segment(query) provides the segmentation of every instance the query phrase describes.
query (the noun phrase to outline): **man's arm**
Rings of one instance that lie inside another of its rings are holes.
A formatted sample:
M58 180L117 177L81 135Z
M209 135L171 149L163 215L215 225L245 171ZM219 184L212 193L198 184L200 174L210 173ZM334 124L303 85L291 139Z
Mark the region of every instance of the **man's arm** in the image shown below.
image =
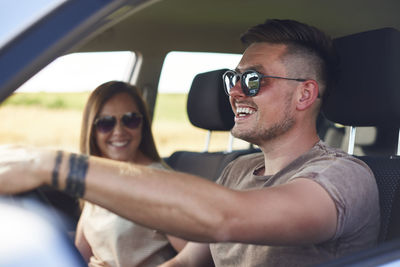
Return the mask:
M336 209L333 201L327 192L318 184L308 179L298 179L285 185L255 190L241 191L232 190L192 175L166 170L161 170L94 157L88 159L88 168L82 180L85 186L83 197L120 215L145 226L189 240L200 242L237 242L274 245L291 245L323 242L333 236L336 228ZM13 193L31 189L44 184L51 184L57 154L52 151L30 151L12 148L0 150L0 189L3 194L9 192ZM82 174L82 170L76 171L77 166L71 166L71 154L64 151L58 174L59 183L58 187L62 190L67 188L67 177L72 173Z

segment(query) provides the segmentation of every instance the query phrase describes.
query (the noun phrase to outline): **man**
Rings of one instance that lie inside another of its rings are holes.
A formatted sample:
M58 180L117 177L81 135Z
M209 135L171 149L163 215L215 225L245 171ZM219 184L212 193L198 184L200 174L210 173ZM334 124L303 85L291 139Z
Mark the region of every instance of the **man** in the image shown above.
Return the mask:
M313 27L292 20L268 20L263 24L251 28L241 39L248 46L236 70L225 73L224 78L226 88L235 116L235 125L232 130L233 135L258 145L263 153L244 156L229 164L218 181L222 186L191 175L169 171L154 170L144 167L63 152L9 148L0 151L0 189L2 193L13 193L31 189L44 184L51 184L55 187L104 207L145 226L196 242L188 244L178 256L164 266L205 266L209 265L226 266L307 266L372 246L376 243L379 229L379 208L377 187L372 173L365 164L341 151L330 148L319 140L316 130L316 120L323 99L332 85L331 41L323 33Z

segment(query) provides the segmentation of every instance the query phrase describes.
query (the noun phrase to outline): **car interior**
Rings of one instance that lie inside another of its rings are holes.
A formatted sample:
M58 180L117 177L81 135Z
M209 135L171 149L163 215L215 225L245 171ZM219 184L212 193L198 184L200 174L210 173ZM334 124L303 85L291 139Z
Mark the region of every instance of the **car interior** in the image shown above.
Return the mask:
M375 176L380 194L381 226L378 243L384 244L384 251L391 250L396 247L397 243L389 242L400 239L400 154L396 149L400 149L399 136L400 107L397 103L400 99L399 89L400 83L397 73L392 72L393 68L399 69L400 54L397 50L400 46L400 32L392 28L383 28L341 37L334 40L339 59L339 74L337 87L332 91L323 107L322 113L318 122L318 131L321 139L328 143L337 143L337 135L326 136L326 134L331 126L336 132L335 123L351 127L348 152L353 155L355 142L355 127L375 126L379 130L374 143L364 150L364 155L357 157L364 161L371 169ZM226 96L222 95L223 87L221 76L227 69L198 74L193 81L187 103L189 117L192 124L210 131L215 130L229 130L233 124L229 110L230 105ZM239 156L260 151L250 145L249 149L225 152L201 152L179 151L172 154L166 161L175 170L186 172L215 180L227 164ZM326 266L342 266L370 255L370 250L349 257L330 262ZM381 135L393 137L385 140ZM364 266L368 265L367 261L363 262ZM345 137L342 131L341 140ZM204 112L205 104L208 108Z
M397 75L391 76L392 67L399 68L400 56L397 50L400 45L400 32L391 28L383 28L342 37L334 40L340 63L339 77L337 87L332 91L323 107L323 120L351 127L361 127L374 126L383 129L392 129L397 134L400 118L399 93L398 88L400 80ZM397 147L398 143L393 143L389 150L385 150L382 146L372 153L358 157L368 164L375 174L380 192L382 220L379 240L381 242L399 238L400 212L400 155L393 153L393 149ZM188 98L188 114L192 124L208 130L229 130L233 125L233 120L227 96L223 94L223 86L221 76L227 70L223 69L197 75L194 80ZM237 157L244 154L259 152L257 148L249 147L249 149L226 152L199 152L181 151L173 153L166 161L173 169L198 175L211 179L216 179L227 164ZM327 124L319 123L319 132L321 137L326 143L335 142L320 132L327 133ZM353 140L350 144L349 153L354 150L355 136L348 136ZM206 104L208 109L203 110ZM379 71L374 67L379 66Z
M112 51L133 51L139 56L130 81L142 88L151 111L154 112L157 96L157 87L165 57L169 51L193 51L241 54L243 50L238 37L249 27L262 22L269 18L287 18L294 19L319 27L333 37L339 58L339 77L337 85L325 102L317 122L318 135L329 145L343 149L364 161L374 173L380 194L381 222L379 245L375 248L326 263L320 266L371 266L400 259L400 32L400 3L396 0L375 1L355 0L321 1L317 0L301 1L292 0L278 1L211 1L164 0L138 1L87 1L85 8L80 6L79 1L72 0L63 4L58 18L57 10L30 28L26 36L20 36L0 49L0 69L3 74L0 78L0 99L4 100L27 79L58 56L75 52ZM210 152L207 147L214 132L229 132L234 123L233 116L228 98L223 89L222 75L226 68L198 73L193 80L188 94L186 110L191 124L208 132L203 151L178 150L163 159L172 169L201 176L214 182L228 163L242 155L261 151L250 143L246 149L232 149L231 140L226 140L227 147L224 151ZM64 219L69 221L66 231L73 231L79 216L79 205L77 200L45 186L36 192L34 196L61 213ZM95 6L91 12L85 9L91 5ZM40 27L50 21L52 26ZM40 32L42 40L33 34ZM70 23L67 14L75 21ZM44 44L44 38L50 41ZM370 258L381 258L374 261ZM82 12L76 12L78 7Z
M325 115L331 120L344 125L353 127L374 126L383 129L393 129L395 134L398 133L400 114L399 106L396 102L399 98L398 84L399 80L396 74L392 77L392 70L399 67L399 55L397 48L400 44L400 32L394 29L385 28L354 34L336 39L335 44L339 53L341 70L337 87L323 108ZM393 150L387 150L381 149L370 155L358 156L367 163L374 172L380 193L381 215L381 225L380 242L391 240L399 237L398 227L399 223L398 219L400 210L399 195L400 160L399 153L393 153ZM394 142L392 147L399 147ZM340 102L340 109L336 108Z

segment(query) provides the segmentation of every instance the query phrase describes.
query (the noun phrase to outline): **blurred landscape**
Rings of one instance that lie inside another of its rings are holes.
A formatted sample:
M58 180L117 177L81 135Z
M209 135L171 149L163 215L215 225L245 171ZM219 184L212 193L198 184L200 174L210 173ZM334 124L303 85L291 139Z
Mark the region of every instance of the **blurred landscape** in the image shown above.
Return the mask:
M2 119L0 125L0 144L16 144L63 149L75 152L79 151L79 140L82 111L89 93L15 93L0 105L0 115ZM159 152L163 157L168 156L175 151L180 150L203 151L207 132L191 125L187 117L186 108L186 94L159 94L157 100L153 123L153 132ZM229 132L217 132L212 134L210 146L210 151L226 150L228 144ZM247 146L242 142L235 140L235 144L241 147Z

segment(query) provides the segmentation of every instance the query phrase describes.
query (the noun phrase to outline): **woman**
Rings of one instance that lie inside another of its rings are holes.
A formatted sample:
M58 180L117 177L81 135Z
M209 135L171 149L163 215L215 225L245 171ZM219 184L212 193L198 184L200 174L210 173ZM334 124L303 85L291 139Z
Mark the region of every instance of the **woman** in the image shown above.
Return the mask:
M111 81L101 85L93 91L88 100L84 111L81 132L80 147L81 153L122 161L132 162L156 168L166 168L163 163L156 149L151 129L148 111L139 91L136 87L123 82ZM156 231L138 225L89 202L85 202L81 216L78 223L75 241L76 246L91 267L106 266L155 266L169 259L184 246L185 241L172 237L164 235Z

